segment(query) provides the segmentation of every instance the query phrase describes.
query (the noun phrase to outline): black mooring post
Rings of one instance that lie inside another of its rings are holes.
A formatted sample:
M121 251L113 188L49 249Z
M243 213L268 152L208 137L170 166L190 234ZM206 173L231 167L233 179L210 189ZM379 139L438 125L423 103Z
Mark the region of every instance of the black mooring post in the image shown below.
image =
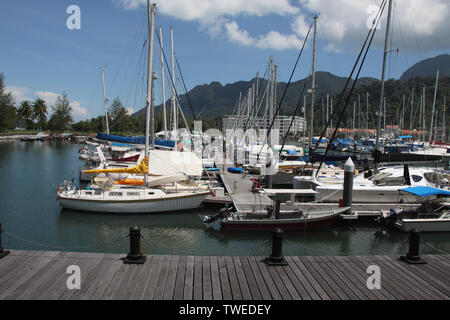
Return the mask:
M3 249L1 239L2 228L2 224L0 222L0 259L9 254L11 252L4 250Z
M281 228L277 228L272 231L272 252L271 256L265 259L264 262L269 266L284 266L288 265L282 254L282 252L283 230Z
M409 250L406 256L400 256L400 260L407 262L409 264L426 264L426 261L422 260L420 257L419 251L420 247L420 231L415 228L410 231L409 238Z
M125 264L141 264L145 263L146 257L146 256L141 253L140 240L141 239L140 228L136 226L135 227L131 227L129 232L130 242L130 251L126 257L122 258Z

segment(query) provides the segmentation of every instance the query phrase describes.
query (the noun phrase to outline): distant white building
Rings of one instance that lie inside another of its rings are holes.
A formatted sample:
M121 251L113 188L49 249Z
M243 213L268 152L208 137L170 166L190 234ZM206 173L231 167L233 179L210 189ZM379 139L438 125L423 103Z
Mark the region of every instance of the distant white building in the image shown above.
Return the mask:
M232 115L225 115L222 119L222 132L224 132L228 129L239 128L243 128L246 124L248 119L248 115L242 115L238 116ZM291 121L293 117L291 116L282 116L278 115L280 116L276 116L274 124L272 129L278 129L281 135L285 135L289 127ZM307 122L303 117L295 116L292 125L290 129L290 133L295 134L304 130L306 131ZM261 129L268 129L270 126L270 121L268 118L258 117L254 120L255 122L252 128ZM254 119L250 119L247 124L247 128L249 128L252 120Z

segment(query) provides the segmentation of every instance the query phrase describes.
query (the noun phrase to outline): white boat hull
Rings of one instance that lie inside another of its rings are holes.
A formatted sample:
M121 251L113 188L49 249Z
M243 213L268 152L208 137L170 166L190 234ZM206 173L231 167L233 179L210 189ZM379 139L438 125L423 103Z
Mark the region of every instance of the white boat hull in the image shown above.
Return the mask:
M402 194L397 190L401 187L384 188L370 187L364 188L354 188L352 192L352 203L399 203L401 200L405 203L419 203L421 202L419 198L408 194ZM319 186L315 189L318 193L317 198L319 202L329 202L336 203L343 198L343 192L342 187L338 188L328 188L325 186Z
M400 219L395 222L394 226L398 229L405 232L409 232L415 228L422 232L450 232L450 219L427 219Z
M62 208L80 211L102 212L115 213L144 213L163 212L176 211L190 209L194 209L198 207L209 193L209 191L205 192L199 192L195 193L189 192L179 194L169 195L161 198L145 199L139 199L139 196L134 199L120 200L102 199L100 195L96 199L93 195L92 199L82 199L75 196L70 197L62 196L63 195L58 196L58 201Z

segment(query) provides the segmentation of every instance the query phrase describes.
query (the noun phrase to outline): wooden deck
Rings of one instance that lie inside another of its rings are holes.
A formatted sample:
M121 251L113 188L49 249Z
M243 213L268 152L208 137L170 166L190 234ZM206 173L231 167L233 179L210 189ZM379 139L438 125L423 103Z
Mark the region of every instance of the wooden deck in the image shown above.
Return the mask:
M292 256L286 257L288 266L267 267L262 261L263 257L197 256L148 255L144 265L126 265L119 259L125 255L70 252L26 251L12 251L9 255L0 260L0 299L142 299L165 300L406 300L448 300L450 296L450 255L425 255L421 257L429 263L420 265L411 265L389 256L340 256L304 257ZM66 282L70 275L65 272L69 265L78 265L81 270L81 289L68 290ZM366 283L370 275L366 272L368 265L379 265L381 272L381 289L368 289Z

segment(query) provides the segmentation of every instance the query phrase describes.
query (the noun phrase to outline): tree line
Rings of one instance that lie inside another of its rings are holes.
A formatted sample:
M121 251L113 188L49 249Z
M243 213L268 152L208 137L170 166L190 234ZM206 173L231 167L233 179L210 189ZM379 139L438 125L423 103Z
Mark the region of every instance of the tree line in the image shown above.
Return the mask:
M29 130L50 130L54 132L62 132L68 130L73 121L72 114L72 109L68 98L67 93L63 92L56 100L54 105L50 107L53 113L48 120L48 110L49 108L44 100L37 98L34 101L24 100L17 105L11 92L6 92L6 85L4 79L4 75L0 73L0 133L18 128Z

